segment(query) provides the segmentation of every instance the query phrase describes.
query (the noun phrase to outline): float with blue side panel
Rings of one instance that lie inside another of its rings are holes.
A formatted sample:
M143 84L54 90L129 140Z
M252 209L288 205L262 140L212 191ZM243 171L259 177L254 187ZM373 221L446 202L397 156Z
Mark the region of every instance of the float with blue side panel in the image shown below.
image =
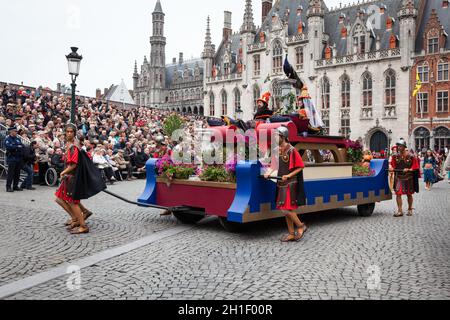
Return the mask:
M154 205L167 208L181 221L187 223L195 223L208 216L217 216L225 228L231 231L243 224L283 217L283 213L276 210L275 200L276 194L276 181L262 179L262 166L260 162L239 162L236 168L236 183L225 183L184 180L174 180L169 182L165 179L157 176L156 171L157 159L150 159L146 164L147 181L145 190L137 202L144 205ZM353 177L353 163L347 163L347 141L342 137L304 135L302 129L293 121L284 123L260 123L256 129L258 137L262 134L268 136L269 142L273 131L280 126L286 126L290 132L289 142L303 155L306 164L304 175L307 204L298 210L299 214L318 212L347 207L357 206L360 216L370 216L374 211L376 203L392 199L388 176L388 160L373 160L370 165L374 175L367 177ZM230 131L237 129L230 127L212 128L216 133L225 137ZM333 155L334 162L323 163L321 153L325 149ZM307 154L315 161L307 161Z

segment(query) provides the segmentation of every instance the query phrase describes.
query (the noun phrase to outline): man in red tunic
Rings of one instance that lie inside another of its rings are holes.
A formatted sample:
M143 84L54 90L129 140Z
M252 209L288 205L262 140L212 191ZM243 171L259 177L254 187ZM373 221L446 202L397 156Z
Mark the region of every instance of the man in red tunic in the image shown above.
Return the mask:
M410 154L407 149L406 140L402 139L397 144L398 152L392 156L391 160L390 169L391 172L395 172L394 183L394 192L396 193L397 199L398 210L394 217L404 217L403 208L403 201L402 196L406 195L408 199L408 216L413 216L413 194L419 192L419 188L418 181L420 166L418 159Z
M302 158L298 152L289 142L289 130L285 127L281 127L277 129L280 138L279 153L279 162L278 175L281 179L277 185L277 209L285 213L289 234L281 239L282 242L300 241L303 237L307 229L306 225L299 219L297 211L300 206L306 205L306 199L304 189L303 170L305 167ZM266 179L270 179L271 174L275 171L272 167L265 175Z

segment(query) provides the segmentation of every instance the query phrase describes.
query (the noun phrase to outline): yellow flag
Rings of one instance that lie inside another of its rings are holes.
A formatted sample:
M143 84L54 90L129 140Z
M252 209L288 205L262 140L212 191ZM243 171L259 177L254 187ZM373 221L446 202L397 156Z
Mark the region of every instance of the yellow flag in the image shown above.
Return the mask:
M419 73L417 73L416 78L416 84L415 88L413 92L413 97L416 97L418 93L422 87L422 83L420 78Z

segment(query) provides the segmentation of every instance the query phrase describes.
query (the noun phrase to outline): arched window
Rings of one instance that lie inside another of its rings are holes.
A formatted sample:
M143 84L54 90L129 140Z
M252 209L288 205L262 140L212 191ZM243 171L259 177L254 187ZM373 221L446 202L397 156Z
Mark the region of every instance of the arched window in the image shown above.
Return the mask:
M260 98L261 92L258 86L259 85L254 85L253 90L253 95L254 107L254 111L256 111L258 107L257 102L258 99Z
M222 91L221 96L222 116L223 115L227 115L228 113L228 99L226 91Z
M340 134L346 138L350 138L350 106L351 108L350 101L350 79L348 75L344 75L341 79L341 119Z
M281 73L282 69L282 62L283 54L283 50L281 42L277 40L273 44L273 73Z
M447 60L440 60L438 64L438 81L449 81L449 64Z
M304 54L303 47L298 47L294 50L296 50L296 65L297 69L303 69L304 58Z
M330 88L331 88L329 79L326 77L325 76L322 80L322 110L329 110L330 108Z
M209 95L209 108L210 110L209 115L212 117L216 116L215 115L215 97L213 93L211 92Z
M354 53L362 54L366 52L366 33L365 28L360 24L356 24L355 28L353 31L353 49Z
M367 73L364 73L362 78L363 84L362 94L363 102L363 108L371 108L373 103L373 83L372 76L369 72L365 72Z
M234 104L235 109L234 111L236 116L236 111L240 109L241 109L241 95L240 91L236 88L234 91Z
M350 108L350 78L346 75L344 75L341 79L341 108Z
M444 127L439 127L435 130L434 134L435 138L434 140L435 150L439 151L446 149L444 148L450 145L450 131L448 128Z
M418 65L418 72L420 79L422 83L428 83L429 81L429 68L428 61L427 63L426 61Z
M326 133L330 133L330 94L331 88L329 79L325 76L322 80L321 91L322 89L322 111L321 109L322 115L322 119L324 123L324 128L323 128Z
M391 106L395 106L396 104L396 72L391 69L389 69L385 74L385 105L386 107Z
M423 127L419 127L421 128L418 128L414 131L415 147L418 152L422 151L430 148L430 137L431 135L429 130Z
M325 50L325 59L330 60L332 57L332 50L330 46L327 46Z

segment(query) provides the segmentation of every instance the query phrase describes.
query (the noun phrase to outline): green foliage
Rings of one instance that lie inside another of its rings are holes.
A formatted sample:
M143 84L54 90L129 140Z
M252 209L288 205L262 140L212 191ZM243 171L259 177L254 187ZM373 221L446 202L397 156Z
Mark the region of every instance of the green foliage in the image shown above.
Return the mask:
M177 130L182 129L184 126L184 122L182 118L178 115L176 114L172 114L164 121L163 128L164 132L167 136L171 137L173 133Z
M370 169L370 167L356 164L356 165L353 166L353 176L364 177L369 177L374 175L375 173L374 171Z
M235 177L234 175L227 171L225 167L219 166L207 166L202 172L200 176L200 177L202 181L219 182L236 182Z
M295 112L297 107L296 104L297 97L296 96L294 93L291 92L286 95L281 97L281 100L282 102L287 101L288 103L288 105L284 107L283 112L283 113L287 114Z
M195 170L193 167L187 166L182 166L170 165L166 164L163 168L162 171L161 176L170 180L176 179L183 180L188 180L191 176L195 174Z

